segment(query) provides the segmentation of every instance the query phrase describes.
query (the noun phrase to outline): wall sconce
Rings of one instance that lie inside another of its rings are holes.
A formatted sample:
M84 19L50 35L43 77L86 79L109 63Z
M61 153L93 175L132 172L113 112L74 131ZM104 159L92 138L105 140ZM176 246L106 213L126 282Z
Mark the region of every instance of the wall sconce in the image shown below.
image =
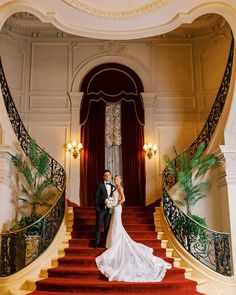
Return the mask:
M154 156L156 153L158 148L156 144L148 143L149 144L144 144L143 148L147 157L149 158L147 159L151 159L153 155Z
M69 152L73 157L75 159L77 158L80 152L80 151L83 147L84 146L80 143L78 144L74 139L73 141L68 143L67 146Z

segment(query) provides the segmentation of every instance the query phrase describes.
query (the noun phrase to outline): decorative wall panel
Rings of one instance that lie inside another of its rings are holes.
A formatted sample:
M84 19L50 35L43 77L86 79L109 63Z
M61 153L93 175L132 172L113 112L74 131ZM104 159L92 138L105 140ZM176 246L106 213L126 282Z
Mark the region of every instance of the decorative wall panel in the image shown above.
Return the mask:
M173 91L178 92L194 92L193 64L192 57L192 44L165 44L165 45L157 47L157 67L158 71L157 76L157 91L169 92Z
M66 92L68 85L68 44L60 43L61 44L53 43L33 43L32 46L31 76L31 81L30 90L37 91L59 91Z
M56 110L57 109L61 109L68 108L68 97L66 96L60 96L56 95L52 96L50 94L46 94L42 96L31 95L30 98L30 103L29 108L32 109L39 109L37 110L44 109L52 109Z
M12 37L4 36L6 35L1 35L0 40L0 53L3 65L4 66L4 70L8 84L12 92L13 97L17 107L20 108L21 106L21 94L23 89L24 67L24 54L21 49L18 43Z
M135 58L148 68L150 68L151 60L151 55L150 57L151 52L151 48L145 45L146 44L141 45L137 44L133 44L131 45L126 45L123 50L122 53L124 53Z
M202 86L203 92L218 89L222 79L226 62L227 62L228 54L229 51L225 49L227 42L226 38L223 34L214 38L207 42L203 50L200 55L200 60L202 80ZM216 58L217 55L221 58ZM230 45L229 42L228 40L228 45Z
M159 110L166 110L171 111L175 110L182 111L194 111L195 109L195 97L157 97L155 105L158 109Z

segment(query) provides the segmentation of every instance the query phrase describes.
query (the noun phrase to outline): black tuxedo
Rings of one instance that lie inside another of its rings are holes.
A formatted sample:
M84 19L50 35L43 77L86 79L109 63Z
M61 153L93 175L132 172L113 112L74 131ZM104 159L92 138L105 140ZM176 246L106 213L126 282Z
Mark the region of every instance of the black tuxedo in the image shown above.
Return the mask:
M95 243L95 247L98 247L101 235L101 228L103 222L104 224L104 240L106 240L107 235L109 227L111 215L109 212L109 209L105 207L105 201L108 196L106 188L104 182L100 182L97 186L95 194L95 199L96 219L96 224ZM108 185L111 185L111 192L110 197L115 187L111 184Z
M104 182L100 182L97 186L95 194L95 206L96 210L106 210L105 207L105 201L107 197L111 197L109 196L108 196L106 188ZM114 188L115 187L111 184L110 183L111 187L111 195Z

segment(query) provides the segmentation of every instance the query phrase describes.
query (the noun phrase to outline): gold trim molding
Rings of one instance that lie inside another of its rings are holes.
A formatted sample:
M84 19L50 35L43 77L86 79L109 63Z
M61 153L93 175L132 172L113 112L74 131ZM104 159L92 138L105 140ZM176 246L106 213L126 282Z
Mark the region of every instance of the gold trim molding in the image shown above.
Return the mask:
M168 0L149 0L149 3L147 3L143 5L136 8L128 9L112 9L100 8L90 4L86 4L83 0L62 0L65 2L75 8L84 12L98 16L104 17L107 18L130 18L135 17L152 12L153 11L168 3L170 1Z

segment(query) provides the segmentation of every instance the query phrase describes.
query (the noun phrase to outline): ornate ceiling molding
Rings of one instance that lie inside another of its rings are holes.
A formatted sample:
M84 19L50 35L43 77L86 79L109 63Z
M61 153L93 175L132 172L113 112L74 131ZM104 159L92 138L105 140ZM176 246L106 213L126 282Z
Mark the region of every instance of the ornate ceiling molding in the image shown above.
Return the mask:
M24 36L30 37L32 32L41 37L61 37L60 31L64 32L63 37L78 36L82 37L109 40L128 40L159 36L162 38L170 37L177 38L194 38L202 34L208 33L204 29L199 33L199 28L192 30L189 26L193 21L195 26L195 20L202 15L211 14L217 14L224 17L226 21L230 26L233 32L236 32L236 24L235 20L236 12L236 0L222 0L218 1L206 0L168 0L161 2L162 6L158 9L153 10L155 6L150 6L154 0L71 0L61 0L56 6L54 1L42 0L20 0L16 1L8 0L0 0L5 5L0 5L0 27L14 34L22 34L22 30L25 24L27 29L23 30ZM85 5L98 7L102 11L106 10L113 12L118 10L120 14L121 19L103 17L87 13L81 10L75 8L65 1L74 1L74 5L79 1ZM21 19L10 21L11 16L22 11L34 15L42 21L42 24L30 24L31 20L21 22ZM152 11L143 15L137 16L141 12L145 5ZM133 13L138 17L124 18L124 14ZM215 30L225 24L221 24L213 25ZM180 28L179 32L175 31L176 28ZM181 26L186 24L186 29ZM209 34L212 29L210 25Z
M147 3L142 5L135 8L128 7L125 9L115 9L107 8L105 7L101 8L89 3L85 3L85 1L81 0L63 0L63 1L77 9L84 12L95 15L108 18L130 18L139 16L145 14L149 13L166 4L171 0L155 0L143 1Z
M13 33L17 34L21 36L37 38L49 38L53 37L62 38L70 38L75 36L61 31L51 24L42 22L35 16L29 13L23 12L19 12L12 15L6 22L4 26L4 32ZM153 37L149 37L150 41L158 39L171 39L175 38L180 39L186 39L201 37L205 35L216 33L221 31L221 30L227 23L224 18L217 14L206 14L196 19L191 23L187 24L183 24L174 30L168 33ZM113 41L107 41L104 48L108 52L116 52L121 45L121 43Z

